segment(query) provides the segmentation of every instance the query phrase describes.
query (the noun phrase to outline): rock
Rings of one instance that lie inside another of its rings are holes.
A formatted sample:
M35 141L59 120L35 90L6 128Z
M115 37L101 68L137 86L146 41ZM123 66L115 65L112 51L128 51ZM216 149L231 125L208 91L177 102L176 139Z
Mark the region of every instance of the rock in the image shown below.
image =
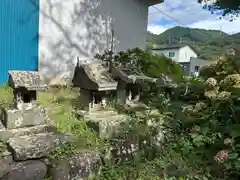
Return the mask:
M102 111L92 111L90 114L93 116L101 118L102 117L112 116L117 115L117 112L113 110L106 110Z
M35 107L35 108L24 110L9 110L6 112L7 114L4 119L1 119L4 126L8 129L15 129L23 127L27 127L31 126L40 125L46 124L46 117L45 115L39 107Z
M11 167L4 159L0 157L0 178L2 180L1 176L2 177L7 173L9 172Z
M57 130L52 126L45 124L43 125L39 125L30 127L14 129L0 129L0 141L4 141L5 142L9 140L11 138L16 136L20 136L36 134L41 133L53 132Z
M136 139L126 139L128 140L122 139L113 139L112 141L111 139L112 148L111 153L114 161L118 160L116 161L119 161L114 163L124 162L122 161L133 159L135 156L140 150L139 144L138 144Z
M25 136L15 137L11 138L8 142L10 148L12 149L14 161L18 161L32 159L40 158L48 156L52 149L60 146L71 140L72 138L71 136L66 134L60 133L39 133L41 134L37 134L29 136Z
M123 126L127 124L127 116L123 115L112 115L100 116L96 114L92 114L86 115L84 116L85 120L86 120L89 127L93 129L97 132L99 133L99 137L103 139L110 139L115 136L116 136Z
M47 166L41 161L36 160L32 160L30 161L20 162L13 165L12 166L10 170L0 179L2 180L39 180L43 180L47 173Z
M13 160L12 153L7 150L6 150L2 152L1 155L3 159L4 159L6 163L11 164L13 163Z
M86 179L90 179L88 178L95 175L100 171L101 165L101 159L99 153L94 151L89 151L85 152L79 153L73 155L73 156L66 159L56 160L53 163L54 167L50 168L49 173L52 178L52 180L69 180Z

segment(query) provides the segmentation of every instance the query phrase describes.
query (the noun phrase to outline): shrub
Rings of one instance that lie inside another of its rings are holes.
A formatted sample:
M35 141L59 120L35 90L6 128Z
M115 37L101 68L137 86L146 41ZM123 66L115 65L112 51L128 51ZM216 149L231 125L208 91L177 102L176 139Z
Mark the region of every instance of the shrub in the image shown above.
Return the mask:
M119 54L112 55L112 53L108 51L101 55L99 54L95 57L101 60L107 64L110 62L112 56L113 56L113 60L112 62L114 66L119 66L124 67L129 69L133 72L139 72L144 74L148 76L157 78L163 73L169 76L174 80L178 82L183 80L183 74L184 74L180 65L168 58L164 56L161 56L155 55L150 52L141 50L142 49L136 48L135 49L131 49L127 51L123 51L118 53Z
M238 179L240 176L240 127L239 123L240 107L239 99L240 91L240 79L239 58L227 58L229 59L222 60L213 66L207 67L201 72L206 80L202 84L202 88L200 93L204 95L204 99L202 96L196 97L197 103L183 107L182 113L185 115L180 121L174 121L175 126L173 126L176 134L175 142L185 158L189 160L194 159L193 163L199 167L204 167L201 171L205 174L211 174L213 178L228 179Z

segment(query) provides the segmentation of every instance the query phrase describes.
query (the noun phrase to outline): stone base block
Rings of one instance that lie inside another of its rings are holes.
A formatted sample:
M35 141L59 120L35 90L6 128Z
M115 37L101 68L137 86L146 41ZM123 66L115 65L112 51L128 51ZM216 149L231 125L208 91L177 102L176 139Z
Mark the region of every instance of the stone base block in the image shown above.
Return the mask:
M11 149L13 153L13 157L15 161L20 161L45 157L48 156L52 149L60 146L68 142L72 139L72 136L61 133L40 133L42 134L37 134L29 136L25 136L15 137L11 138L8 142L9 146Z
M118 134L122 127L127 124L127 117L124 115L112 115L114 116L95 115L89 114L91 115L85 115L84 117L87 121L88 126L92 128L97 132L99 133L99 137L103 139L110 139Z
M25 128L11 129L0 129L0 141L4 141L5 142L9 140L10 138L15 137L21 136L30 135L41 133L55 132L56 130L56 128L52 126L46 124L44 125L39 125Z
M96 175L100 170L101 166L101 159L99 153L94 151L89 151L85 152L79 153L73 155L73 156L66 159L59 160L55 160L53 163L53 167L49 169L49 173L52 178L52 180L61 180L88 179L92 176Z
M0 179L3 180L43 180L45 177L47 173L47 168L46 164L41 161L35 160L31 160L33 161L28 161L16 163L11 165L6 168L5 169L4 174L1 174L2 168L0 168Z
M35 108L24 110L8 110L6 111L2 110L0 116L2 124L8 129L15 129L19 128L46 124L46 116L42 111L42 109L38 107L33 107Z

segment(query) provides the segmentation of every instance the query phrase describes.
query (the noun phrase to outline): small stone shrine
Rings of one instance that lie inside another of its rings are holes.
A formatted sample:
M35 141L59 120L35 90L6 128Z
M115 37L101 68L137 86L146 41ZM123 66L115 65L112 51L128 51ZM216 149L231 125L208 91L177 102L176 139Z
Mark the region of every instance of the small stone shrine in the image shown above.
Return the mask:
M171 96L174 89L177 88L177 84L168 76L162 73L156 82L157 87L165 92L165 95L170 96Z
M77 63L74 74L72 82L73 82L73 85L80 88L80 100L82 104L84 110L99 110L106 107L106 105L111 98L111 95L116 91L118 83L114 80L112 78L109 72L109 71L108 67L105 67L100 61L96 60L93 60L89 62L84 64Z
M37 92L45 90L47 86L42 84L41 78L38 72L30 71L9 71L9 77L8 82L9 86L13 89L14 100L15 108L20 109L30 108L36 104L37 96Z
M140 96L141 92L140 85L142 82L153 82L156 80L153 78L151 78L139 72L136 72L126 68L114 67L112 67L111 72L112 75L117 82L118 80L117 95L117 99L118 103L131 105L136 104L140 104L139 99L140 101Z

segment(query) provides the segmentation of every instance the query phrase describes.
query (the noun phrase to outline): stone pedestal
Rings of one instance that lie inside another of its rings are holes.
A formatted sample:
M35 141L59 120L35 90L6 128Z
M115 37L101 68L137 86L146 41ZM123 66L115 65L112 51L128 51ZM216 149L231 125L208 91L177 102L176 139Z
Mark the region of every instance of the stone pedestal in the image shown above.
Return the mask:
M92 93L88 90L82 89L80 89L80 99L81 105L84 110L90 110L92 101L91 94Z
M120 104L125 104L126 102L127 95L126 88L126 84L122 82L120 82L118 83L117 92L117 103Z

